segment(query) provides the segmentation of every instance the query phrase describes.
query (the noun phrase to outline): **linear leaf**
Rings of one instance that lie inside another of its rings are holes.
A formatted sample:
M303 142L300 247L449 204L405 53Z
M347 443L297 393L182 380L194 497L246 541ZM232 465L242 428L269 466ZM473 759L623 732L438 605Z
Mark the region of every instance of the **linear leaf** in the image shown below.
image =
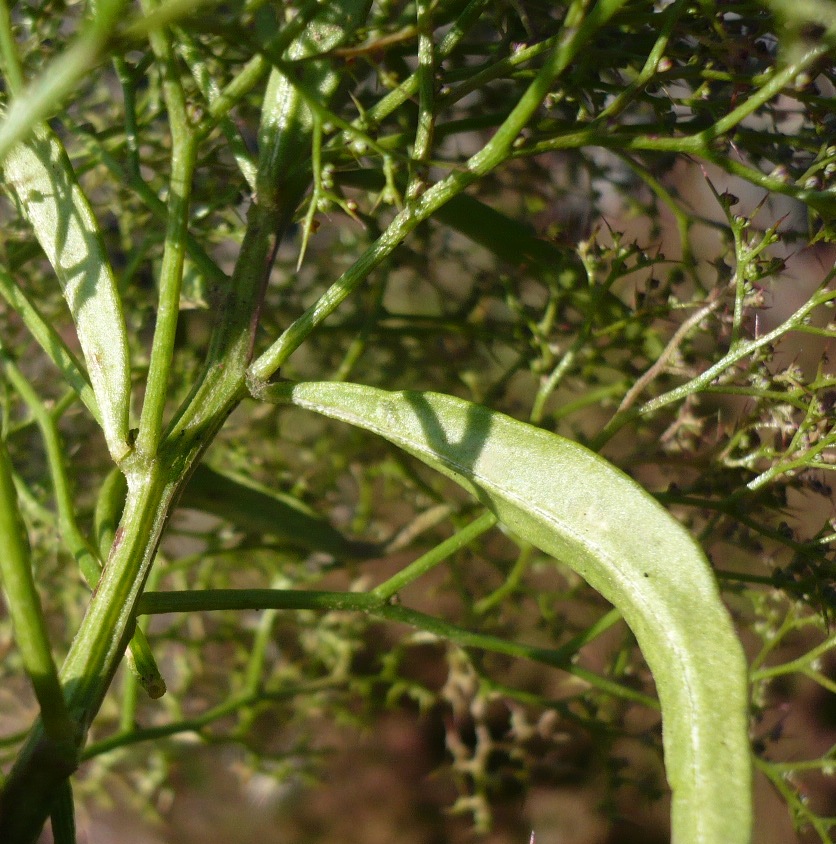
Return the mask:
M333 383L266 386L262 398L287 401L377 433L466 487L514 532L573 568L619 610L635 635L655 679L662 710L665 763L673 796L672 823L674 844L746 844L750 841L752 812L746 664L743 652L705 556L687 531L643 488L600 456L571 441L467 401L430 392L389 392L360 385Z
M248 479L221 472L201 463L195 470L179 501L180 506L202 510L224 519L244 530L278 537L297 547L350 559L373 556L378 549L372 544L349 539L313 510L291 496L262 486Z
M102 425L109 450L115 462L120 460L129 452L128 435L130 396L130 369L126 329L118 290L93 213L75 178L73 168L60 141L46 125L38 125L30 139L14 146L3 161L4 174L58 278L74 321L101 416Z

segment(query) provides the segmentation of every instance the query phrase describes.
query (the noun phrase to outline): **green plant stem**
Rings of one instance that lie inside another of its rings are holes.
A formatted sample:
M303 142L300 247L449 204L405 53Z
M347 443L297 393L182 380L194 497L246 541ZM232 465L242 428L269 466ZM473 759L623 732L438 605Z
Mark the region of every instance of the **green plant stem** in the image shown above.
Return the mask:
M276 184L250 208L246 234L201 376L170 427L168 437L153 457L137 448L122 463L129 488L120 527L116 532L109 558L61 672L69 698L70 711L86 729L98 709L132 631L134 609L145 583L160 537L182 483L244 393L244 371L251 354L262 294L283 226L290 219L307 180L301 179L280 197L275 197ZM32 763L46 745L42 728L36 725L0 793L0 841L29 842L38 834L67 770L45 769ZM287 143L281 135L286 126L273 122L276 138L262 136L264 161L271 161L271 144ZM275 116L281 105L265 100L264 116ZM269 189L268 172L260 168L259 176Z
M197 147L195 137L187 116L185 98L172 48L167 35L159 30L150 34L151 45L163 73L163 91L171 132L172 146L167 225L159 283L159 299L145 395L136 444L137 451L150 456L157 452L163 427L163 417L168 390L180 304L180 293L186 247L185 239L188 223L192 179L196 162ZM147 0L142 4L146 13L151 9Z
M116 56L114 60L114 67L122 89L125 117L125 140L127 168L131 180L141 180L138 130L136 116L136 82L127 62L122 56Z
M326 192L323 186L321 157L322 139L322 120L318 113L312 112L311 118L312 122L311 157L313 182L306 213L301 225L302 233L296 266L297 273L303 264L307 250L310 234L313 229L314 219L319 207L320 201L326 199Z
M5 374L11 385L27 405L37 424L43 440L50 472L58 515L59 530L67 548L76 561L83 577L91 589L95 587L101 571L101 564L90 543L82 533L76 520L73 493L64 460L65 449L61 440L56 420L41 400L36 392L17 367L9 358L4 361Z
M414 202L407 205L380 236L347 271L249 367L248 377L254 390L276 372L305 339L320 325L415 228L451 199L508 158L514 142L537 110L553 84L596 30L623 6L626 0L601 0L579 26L568 31L490 141L467 161L462 171L454 173L430 188Z
M815 670L812 668L808 668L800 672L800 673L821 687L822 689L830 694L836 694L836 683L831 679L820 671Z
M693 264L693 252L689 235L689 231L692 221L690 214L682 209L670 191L645 167L639 162L623 153L619 153L619 157L635 172L655 195L667 208L674 218L679 236L681 252L681 261L687 268Z
M364 113L354 124L368 131L374 128L418 92L420 84L420 74L416 71ZM439 63L450 56L465 35L477 22L489 0L471 0L447 32L438 48L437 54Z
M88 135L85 139L94 153L95 157L108 169L116 180L135 193L153 215L163 221L168 221L168 210L166 205L148 183L143 180L139 171L133 174L131 164L132 154L129 147L126 151L130 168L126 171L95 137ZM211 282L225 287L229 281L228 277L211 258L197 239L186 229L184 236L188 256L205 278ZM79 135L83 134L81 129L77 129Z
M30 553L17 503L17 498L12 477L12 466L4 438L0 438L0 538L2 545L0 556L0 572L7 609L15 631L15 639L26 671L32 683L40 708L45 733L50 743L50 755L65 773L74 770L76 729L67 706L50 647L44 615L32 574Z
M488 511L428 552L424 554L383 583L371 590L370 594L383 601L389 600L405 587L458 551L465 547L496 524L497 518L493 513Z
M822 757L814 759L801 760L786 762L769 761L765 763L774 771L784 774L789 774L806 771L819 771L832 768L835 763L834 758L834 747L831 747Z
M9 92L15 97L19 94L25 82L16 43L13 32L10 12L7 0L1 0L0 5L0 58L4 75Z
M76 844L76 830L72 786L70 780L66 779L59 789L58 794L51 811L51 824L54 844Z
M246 694L256 695L263 686L264 666L268 651L272 642L273 632L278 615L278 610L268 610L260 617L253 644L244 674L243 689Z
M802 800L794 788L790 785L786 772L776 769L773 764L754 755L754 765L760 772L764 774L792 811L797 825L808 824L818 835L822 844L831 844L832 840L830 833L834 821L818 816L809 806L808 801Z
M534 45L516 50L512 55L491 64L479 71L470 75L467 80L446 93L442 99L448 103L457 101L497 79L507 77L514 69L527 63L541 55L548 53L561 44L572 31L576 27L581 23L587 4L578 0L573 0L568 9L564 19L561 32ZM609 17L609 12L605 9L603 13ZM596 12L601 11L600 7Z
M663 22L657 39L649 53L645 62L637 77L618 94L596 118L595 123L603 126L608 122L612 122L627 108L632 104L637 93L646 87L651 80L658 74L659 62L663 59L672 31L687 7L687 0L676 0L663 11Z
M615 142L619 147L634 150L668 152L712 157L717 151L713 146L714 142L726 135L761 107L778 95L802 73L812 66L828 52L828 48L822 44L809 49L797 59L780 70L775 70L760 88L729 113L702 131L686 136L665 137L639 134L632 137L615 138ZM532 145L529 151L545 151L553 143L560 146L561 138ZM602 146L607 146L606 136L598 134L593 126L590 134L597 135Z
M218 123L227 117L232 108L260 83L270 72L272 65L267 55L259 53L251 58L227 85L209 100L209 116L214 119L202 125L198 132L198 142L205 140ZM285 24L268 46L270 54L280 58L293 41L301 35L320 9L319 0L307 0L291 21Z
M210 344L206 360L199 378L165 433L163 447L169 449L172 455L183 453L183 443L208 443L228 413L246 395L245 374L252 352L262 296L281 236L292 212L285 209L267 208L255 204L249 209L247 228L239 256Z
M135 671L125 671L122 676L121 694L119 720L119 728L121 732L128 732L134 729L137 722L136 715L139 699L140 681Z
M766 174L730 156L718 138L710 145L702 145L700 134L670 138L661 138L656 135L643 133L634 128L620 131L607 131L585 128L580 130L568 129L548 139L519 146L514 152L514 157L529 157L552 151L598 147L618 152L666 152L686 155L703 160L731 174L739 177L769 192L791 197L831 218L836 212L836 202L832 192L805 187L778 177Z
M410 163L412 171L406 193L407 200L414 200L423 189L426 170L432 151L435 119L434 106L436 81L435 54L430 0L417 0L417 22L419 33L418 56L419 109L416 134Z
M760 650L753 659L750 665L750 677L759 670L769 656L781 643L787 635L804 626L804 620L799 619L799 606L791 604L781 624L766 637Z
M67 686L72 709L87 720L95 713L111 677L123 655L132 627L124 608L134 606L144 584L164 524L175 485L156 464L143 471L132 470L127 473L128 491L123 518L113 543L108 560L88 609L85 620L76 637L61 671L62 678Z
M714 295L709 297L709 301L683 321L654 362L631 386L625 394L618 408L618 413L624 413L632 406L647 386L659 375L663 372L669 361L689 335L714 311L720 307L722 301L718 290Z
M58 528L67 549L77 562L82 577L91 590L96 588L101 575L102 566L100 554L84 535L78 526L70 481L64 459L65 451L57 425L58 411L50 412L29 383L11 361L7 360L5 364L5 373L10 383L28 406L39 428L45 447L58 515ZM143 684L153 697L161 696L152 692L164 687L160 674L142 630L136 630L131 639L130 645L132 664L143 679ZM114 469L111 478L119 479L115 482L111 480L110 486L116 486L118 495L119 480L124 483L124 479L118 469Z
M755 491L772 482L776 477L801 469L813 467L833 471L836 467L820 462L819 458L826 451L833 448L836 438L836 434L832 429L826 435L809 447L797 458L778 462L751 480L744 488L736 490L733 497L737 499L744 497L747 492Z
M200 736L204 729L214 723L228 718L243 709L268 701L281 701L304 695L310 695L327 690L340 687L345 682L328 677L305 684L290 686L275 690L258 689L257 691L234 696L198 715L168 724L143 728L138 728L133 724L128 728L104 739L90 744L80 758L84 761L129 746L148 741L156 741L182 733L194 733Z
M110 551L122 513L127 493L127 487L124 475L115 467L105 479L100 488L96 503L94 514L94 534L100 557L105 559Z
M548 665L562 670L587 683L601 692L623 699L632 701L654 710L659 710L659 704L655 699L596 674L571 662L564 657L561 649L553 650L511 642L499 637L468 631L435 617L403 607L388 605L374 610L374 614L386 619L403 623L434 634L459 646L476 648Z
M751 574L746 572L739 572L727 570L723 570L715 568L714 572L719 581L725 581L762 585L767 586L774 586L775 580L772 576L768 576Z
M448 106L462 99L468 95L499 79L507 78L513 71L527 64L538 57L548 53L560 43L563 34L557 34L530 46L522 48L509 56L489 64L481 70L468 76L466 80L452 87L442 89L442 93L439 99L441 105ZM572 4L575 16L580 5L576 2ZM572 26L568 18L564 26Z
M248 589L203 589L183 591L145 592L136 605L136 615L184 612L231 610L255 610L274 609L281 610L372 611L380 607L385 601L371 593L306 590Z
M227 413L246 395L245 370L251 358L263 295L281 237L293 214L298 200L307 184L305 179L304 186L295 184L279 198L269 191L264 196L259 195L248 211L246 231L233 274L212 335L208 352L201 374L167 430L165 442L174 453L183 452L183 442L208 442ZM265 111L276 109L275 103L265 103ZM259 179L267 180L266 174L259 172ZM269 158L267 151L261 150L265 159ZM268 86L268 97L272 94Z
M558 649L559 653L567 660L580 651L582 647L590 643L623 619L621 612L613 607L593 624L574 637Z
M291 81L274 68L265 93L258 136L259 154L256 197L248 212L246 231L234 272L211 337L209 349L201 374L167 430L164 446L182 454L186 443L207 441L234 406L247 394L246 371L251 360L265 288L281 238L310 182L310 127L303 100ZM344 18L334 21L335 27L319 30L319 42L337 45L350 34L350 27L359 25L358 16L365 4L364 0L356 0L342 4ZM312 78L316 78L320 95L327 100L335 89L337 80L328 67L312 64ZM306 36L293 44L293 53L310 54L311 42ZM328 11L333 14L341 7L333 6Z
M187 65L200 91L210 108L220 98L220 90L212 77L209 69L192 37L187 32L177 29L177 48ZM251 191L256 189L256 165L241 133L232 120L226 114L216 118L214 122L223 134L239 169ZM206 129L196 130L195 131L200 138L204 135Z
M312 85L308 84L295 73L296 63L277 59L274 65L298 93L309 110L318 116L323 123L329 123L342 130L344 136L363 147L372 150L382 157L389 156L393 154L388 147L383 145L370 135L349 121L341 117L323 102L319 93Z
M762 86L736 108L704 130L693 134L667 137L662 133L645 134L640 127L614 133L604 128L598 129L594 123L578 131L569 130L549 139L532 143L518 151L517 155L536 155L544 151L595 146L624 151L667 152L698 157L766 190L795 198L828 217L836 215L836 203L832 191L823 191L791 183L781 178L763 173L727 153L726 145L720 142L748 117L792 84L795 79L819 62L829 52L826 44L819 44L808 49L783 68L764 76Z
M836 645L836 635L831 635L826 640L796 659L778 665L755 669L751 673L752 682L757 682L792 673L806 673L814 662L832 650Z
M812 295L808 301L780 325L766 334L748 341L741 341L717 362L693 379L646 402L637 408L629 408L623 412L615 414L597 437L595 437L591 446L594 450L598 450L627 423L639 417L653 412L669 404L682 400L691 394L701 391L728 369L760 348L773 344L783 335L803 326L805 320L811 313L822 305L836 299L836 291L825 288ZM828 276L827 282L835 275L832 271Z
M137 619L135 630L131 642L132 651L135 640L141 639L151 657L142 662L134 656L130 666L130 659L126 660L132 670L124 672L123 693L120 711L120 729L127 731L137 726L136 712L139 701L139 688L142 687L147 695L155 700L162 696L166 691L166 685L147 642L147 634L150 618ZM146 581L146 587L150 589L156 588L165 570L158 566L152 568Z
M80 727L75 736L74 751L83 746L88 726L99 707L132 633L133 623L130 611L142 589L177 487L157 465L144 466L135 453L127 459L128 494L122 531L117 533L109 558L60 673L71 717ZM0 794L0 840L14 844L34 841L47 818L57 790L75 767L67 764L45 764L44 760L56 755L53 744L38 721L18 756Z
M251 58L235 77L209 104L209 114L216 122L225 118L235 105L259 84L266 77L270 70L270 64L263 56L258 55ZM199 130L199 140L208 135L214 126L208 126Z
M534 551L533 546L525 544L521 549L508 575L499 587L475 603L472 610L478 615L488 612L500 604L519 587Z
M383 601L372 593L353 593L298 590L244 589L211 589L180 592L145 592L137 604L137 615L179 612L260 609L341 611L356 610L418 628L464 647L471 647L546 664L570 673L601 691L655 709L659 708L658 701L569 662L563 649L555 650L511 642L500 637L469 631L433 616Z

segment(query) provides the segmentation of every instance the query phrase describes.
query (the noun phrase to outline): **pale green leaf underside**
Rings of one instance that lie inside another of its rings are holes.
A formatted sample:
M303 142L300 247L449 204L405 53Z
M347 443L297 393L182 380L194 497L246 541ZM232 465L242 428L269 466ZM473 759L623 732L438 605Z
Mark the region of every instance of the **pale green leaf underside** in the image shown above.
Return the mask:
M573 442L472 403L437 393L385 391L358 385L327 382L268 386L264 398L284 400L375 432L457 481L491 509L511 530L574 569L619 610L634 633L655 680L662 710L666 771L673 795L672 822L674 844L748 844L751 835L752 781L748 728L746 660L706 558L688 532L644 489L598 455Z
M116 283L90 206L76 181L72 166L59 140L47 126L39 125L30 139L13 147L3 162L4 174L60 282L64 296L73 318L100 413L103 430L111 454L117 462L129 451L128 434L130 395L130 371L126 327Z

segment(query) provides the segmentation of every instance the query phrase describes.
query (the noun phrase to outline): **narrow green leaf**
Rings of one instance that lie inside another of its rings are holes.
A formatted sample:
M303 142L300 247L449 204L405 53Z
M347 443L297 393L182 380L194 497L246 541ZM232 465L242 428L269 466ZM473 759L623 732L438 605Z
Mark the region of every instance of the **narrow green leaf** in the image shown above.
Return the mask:
M332 383L266 386L262 398L292 403L375 432L466 487L516 533L574 569L617 608L632 629L656 681L662 711L666 772L673 793L672 822L674 844L746 844L750 841L752 817L752 777L748 734L746 661L705 556L687 531L645 490L598 455L573 442L464 400L430 392L389 392L359 385Z
M313 510L291 496L262 486L250 480L228 473L222 473L201 463L195 470L179 501L180 506L203 510L226 520L243 530L275 536L303 549L327 553L340 558L371 557L377 549L374 545L349 539Z
M3 162L4 174L59 280L74 321L101 416L102 425L111 456L118 462L129 452L128 425L130 398L130 372L126 328L117 286L90 206L76 181L72 166L60 141L46 125L38 125L30 139L13 147Z
M552 242L537 236L534 227L508 216L469 194L459 194L451 199L435 213L433 219L450 227L495 255L502 260L516 266L529 263L543 269L558 269L566 264L568 250L562 249ZM378 170L358 169L335 174L340 184L381 192L386 186L384 175Z

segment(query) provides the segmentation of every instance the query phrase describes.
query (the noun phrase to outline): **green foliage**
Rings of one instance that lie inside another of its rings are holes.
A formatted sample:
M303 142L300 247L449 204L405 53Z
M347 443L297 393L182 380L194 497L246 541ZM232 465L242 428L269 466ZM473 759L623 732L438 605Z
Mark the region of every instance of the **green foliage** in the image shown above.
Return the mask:
M467 488L510 529L576 571L623 614L653 672L662 707L666 767L673 792L672 833L677 842L750 841L752 803L745 660L705 558L688 534L640 487L597 455L581 446L479 406L441 394L418 392L392 393L359 385L326 383L266 387L261 395L268 400L290 402L377 433Z
M10 185L45 254L57 275L76 328L99 409L100 420L112 458L118 463L129 451L128 428L130 393L130 369L125 325L114 277L91 209L75 180L71 164L60 142L47 127L38 126L31 142L18 144L5 156L3 169L6 182Z
M639 485L679 519L707 553L751 654L750 687L755 763L787 805L800 834L831 841L833 812L809 790L833 768L832 751L794 747L776 725L809 685L836 693L828 666L834 598L830 496L836 386L827 353L833 329L835 26L828 2L596 1L401 0L207 3L0 4L0 63L5 82L0 147L7 196L0 253L3 367L2 582L9 618L0 618L2 688L34 687L41 718L3 697L0 841L33 841L51 812L55 836L72 840L72 799L105 800L110 782L126 779L144 812L160 811L183 736L235 746L248 776L307 783L317 767L316 726L332 721L375 722L384 706L410 706L475 724L472 742L443 721L460 810L485 829L505 790L542 779L532 733L562 762L561 734L585 741L597 773L577 772L618 824L627 795L660 796L653 762L621 765L624 742L642 759L659 756L659 730L638 736L630 724L657 706L644 658L659 686L678 841L745 840L748 808L721 776L746 788L738 649L701 552ZM424 447L400 400L375 389L431 391L445 431L465 414L495 426L500 485L469 500L449 482L469 474L438 459L448 445ZM381 405L402 414L380 431L440 473L372 437L286 405L272 407L249 396L309 392L318 406L350 397L361 428ZM571 509L575 487L541 494L553 455L567 455L580 493L623 508L605 560L587 552L602 530ZM659 593L645 595L642 538L654 523L679 550L678 561L647 555ZM712 746L671 747L710 709ZM697 632L682 662L667 656L667 634ZM510 713L500 735L489 724L492 705ZM714 818L722 831L699 833L689 817ZM423 659L447 680L433 683L414 670ZM700 779L694 789L680 785L680 762ZM573 565L618 608L613 610L571 570ZM707 606L679 602L689 583ZM732 729L728 759L712 744ZM273 742L264 714L290 738Z

